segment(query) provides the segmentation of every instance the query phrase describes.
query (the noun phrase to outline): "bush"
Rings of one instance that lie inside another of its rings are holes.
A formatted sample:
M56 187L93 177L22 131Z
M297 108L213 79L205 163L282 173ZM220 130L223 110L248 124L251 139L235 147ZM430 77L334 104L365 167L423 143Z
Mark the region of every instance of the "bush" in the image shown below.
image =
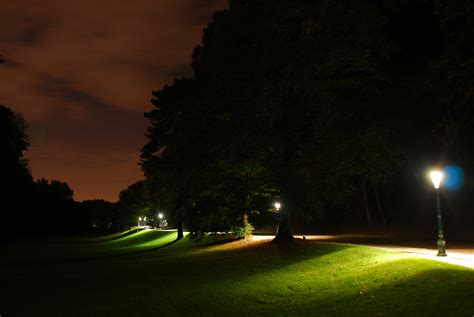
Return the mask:
M233 228L233 236L238 239L244 238L252 233L255 229L255 228L249 223L244 226L237 227Z

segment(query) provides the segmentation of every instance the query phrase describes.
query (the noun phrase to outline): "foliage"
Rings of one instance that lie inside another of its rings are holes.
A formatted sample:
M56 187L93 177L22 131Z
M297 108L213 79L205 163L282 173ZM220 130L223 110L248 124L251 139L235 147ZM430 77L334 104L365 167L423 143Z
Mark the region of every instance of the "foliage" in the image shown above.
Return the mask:
M466 0L456 4L430 1L295 1L231 1L228 9L216 12L204 31L201 44L192 52L193 75L153 93L154 109L145 115L152 121L147 136L149 141L142 150L142 167L157 197L182 223L185 218L192 233L228 231L256 211L263 215L277 196L283 204L278 231L290 235L288 222L353 221L363 209L368 225L375 219L386 224L386 217L382 205L408 189L394 179L409 172L406 161L437 161L433 157L467 157L472 140L472 48L463 39L472 37L472 5ZM375 217L369 205L376 205L379 212ZM397 211L391 217L401 217Z
M233 228L232 232L234 237L240 239L240 238L244 238L252 234L252 232L256 229L249 223L246 224L246 225Z
M88 232L91 226L90 220L86 212L79 203L75 202L73 198L73 192L67 183L55 180L49 181L43 178L34 183L34 194L33 198L34 204L28 212L28 220L23 224L32 234L45 236L60 235L80 234Z
M138 181L131 185L126 189L120 192L119 197L119 201L117 204L117 215L114 217L115 227L122 230L137 224L137 218L147 216L149 219L156 218L156 214L153 214L154 206L149 190L148 185L145 181Z
M0 161L0 213L1 233L7 235L16 230L11 226L15 223L20 223L28 218L26 215L30 205L33 192L33 182L24 153L29 146L27 126L22 116L8 108L0 105L0 146L1 150Z
M113 203L103 200L97 199L99 200L88 200L80 202L79 204L82 211L88 218L90 222L90 225L94 231L99 232L106 232L112 230L118 230L120 226L117 219L117 204Z
M29 169L25 154L29 147L27 124L21 115L4 106L0 106L0 148L2 148L2 155L0 155L0 172L2 176L0 180L0 222L2 226L0 233L10 238L19 235L29 234L42 235L75 234L89 231L90 225L87 216L73 200L73 192L67 184L56 180L50 181L43 178L34 182ZM20 227L27 230L19 230Z

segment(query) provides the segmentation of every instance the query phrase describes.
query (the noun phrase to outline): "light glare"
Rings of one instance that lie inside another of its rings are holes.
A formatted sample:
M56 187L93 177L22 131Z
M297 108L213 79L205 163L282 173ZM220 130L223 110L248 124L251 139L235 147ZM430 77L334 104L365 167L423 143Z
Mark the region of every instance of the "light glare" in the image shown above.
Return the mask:
M281 208L281 204L279 202L275 202L274 205L277 210L277 211Z
M442 175L444 174L440 171L434 170L436 171L431 171L430 176L433 184L436 189L439 189L440 187L440 185L444 175Z

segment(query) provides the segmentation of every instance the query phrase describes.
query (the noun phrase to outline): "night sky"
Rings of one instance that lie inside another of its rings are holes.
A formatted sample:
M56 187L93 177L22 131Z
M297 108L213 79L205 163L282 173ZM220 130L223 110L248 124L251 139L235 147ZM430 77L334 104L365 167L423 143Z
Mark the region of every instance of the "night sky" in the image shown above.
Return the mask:
M0 52L7 61L2 67L1 74L2 82L0 94L0 103L23 114L30 127L31 147L27 154L34 178L56 179L67 182L74 191L76 200L100 198L116 202L119 191L143 177L138 165L140 150L146 141L144 136L148 123L142 113L150 109L151 92L179 77L190 73L190 61L192 49L199 43L202 32L213 12L226 6L227 0L142 0L132 1L110 0L23 0L17 1L3 1L0 13Z

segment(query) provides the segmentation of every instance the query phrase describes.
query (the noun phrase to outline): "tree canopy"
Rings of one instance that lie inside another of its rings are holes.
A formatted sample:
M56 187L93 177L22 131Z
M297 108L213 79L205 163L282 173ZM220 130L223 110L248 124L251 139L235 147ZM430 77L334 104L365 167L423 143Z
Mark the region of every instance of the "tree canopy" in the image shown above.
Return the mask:
M201 44L194 50L192 58L193 75L155 92L152 102L155 108L145 115L152 123L147 136L149 141L142 151L142 168L154 188L173 188L164 195L172 198L176 215L186 210L192 231L226 231L234 227L238 219L253 211L272 212L272 200L282 201L277 237L291 238L288 222L313 222L328 218L336 221L361 217L370 225L374 222L386 223L388 218L382 204L398 186L394 178L406 172L407 162L430 160L435 164L447 157L454 158L458 150L467 159L463 146L470 143L472 92L472 47L462 41L472 33L472 5L462 1L456 5L434 1L297 1L231 1L228 9L216 12L204 32Z

